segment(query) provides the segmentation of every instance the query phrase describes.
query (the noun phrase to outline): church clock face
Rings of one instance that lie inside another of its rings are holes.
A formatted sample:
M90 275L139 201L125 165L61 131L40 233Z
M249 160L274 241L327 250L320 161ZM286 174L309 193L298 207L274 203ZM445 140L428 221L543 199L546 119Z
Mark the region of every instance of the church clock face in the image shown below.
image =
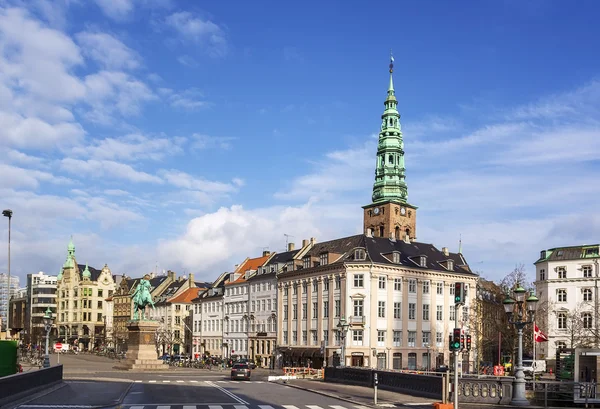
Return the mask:
M406 208L404 207L403 206L400 210L401 215L405 215L406 213Z
M380 211L380 210L377 206L375 209L374 207L373 213L376 215L378 215Z

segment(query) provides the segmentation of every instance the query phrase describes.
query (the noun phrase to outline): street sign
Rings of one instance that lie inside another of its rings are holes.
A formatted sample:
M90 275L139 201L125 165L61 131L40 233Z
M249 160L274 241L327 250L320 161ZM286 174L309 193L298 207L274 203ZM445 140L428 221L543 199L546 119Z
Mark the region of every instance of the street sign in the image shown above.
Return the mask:
M55 345L55 349L59 351L62 349L62 343L58 342Z

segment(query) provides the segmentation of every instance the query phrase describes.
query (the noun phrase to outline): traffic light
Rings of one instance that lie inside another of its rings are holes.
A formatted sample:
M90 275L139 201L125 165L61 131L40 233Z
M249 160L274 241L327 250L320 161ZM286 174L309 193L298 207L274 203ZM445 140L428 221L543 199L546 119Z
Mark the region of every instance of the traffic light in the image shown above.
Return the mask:
M472 340L471 339L471 335L467 335L466 338L466 347L467 351L470 351L471 349L471 344Z
M462 335L461 333L460 338L460 350L464 350L465 348L465 335Z
M465 302L464 283L460 282L456 282L458 283L455 283L455 293L454 291L455 298L454 300L455 304L462 304Z
M461 329L459 328L454 328L452 338L451 336L450 350L455 351L456 351L460 350L461 344L460 340L461 334Z

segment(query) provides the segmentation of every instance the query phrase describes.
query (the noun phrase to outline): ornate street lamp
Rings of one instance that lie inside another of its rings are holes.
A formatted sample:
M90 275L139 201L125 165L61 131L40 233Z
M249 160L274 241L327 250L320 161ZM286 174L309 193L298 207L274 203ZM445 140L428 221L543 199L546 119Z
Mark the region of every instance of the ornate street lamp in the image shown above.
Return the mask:
M8 218L8 263L7 280L8 290L7 294L8 300L7 306L10 305L11 293L11 252L10 248L11 240L11 222L13 211L9 209L2 210L2 215ZM8 310L6 326L6 332L8 337L10 337L10 310Z
M49 307L48 307L43 318L44 327L46 331L45 355L43 363L43 367L46 368L50 367L49 350L49 335L52 328L53 319L52 312Z
M526 300L527 291L518 284L517 288L513 290L513 297L507 296L503 303L508 320L508 322L516 327L518 331L518 346L517 365L515 371L515 378L513 384L513 395L511 405L520 406L528 406L530 402L526 399L525 392L525 383L522 360L523 354L523 327L534 322L536 306L539 299L530 291L529 296Z
M348 330L349 326L349 325L346 320L345 317L342 316L339 321L337 325L338 331L340 331L340 337L342 345L341 346L342 355L341 366L345 366L345 344L346 334Z

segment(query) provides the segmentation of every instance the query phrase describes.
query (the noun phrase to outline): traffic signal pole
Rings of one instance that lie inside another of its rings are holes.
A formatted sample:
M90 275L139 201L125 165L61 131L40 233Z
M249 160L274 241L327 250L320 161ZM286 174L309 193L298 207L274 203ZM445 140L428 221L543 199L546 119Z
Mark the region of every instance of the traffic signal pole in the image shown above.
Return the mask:
M458 409L458 389L459 385L458 372L458 356L459 352L456 348L453 352L454 356L454 384L453 393L454 409ZM455 328L460 328L458 327L459 321L459 314L460 304L455 304Z

